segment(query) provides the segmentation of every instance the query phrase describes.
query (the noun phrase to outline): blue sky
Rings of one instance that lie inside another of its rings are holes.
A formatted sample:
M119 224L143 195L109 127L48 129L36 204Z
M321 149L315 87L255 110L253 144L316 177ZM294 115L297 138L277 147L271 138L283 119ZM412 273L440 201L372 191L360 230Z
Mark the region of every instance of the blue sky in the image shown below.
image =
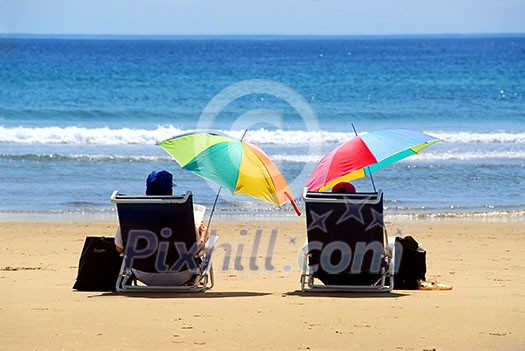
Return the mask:
M0 33L45 34L142 35L336 35L444 34L456 34L525 32L525 0L268 0L264 1L250 0L0 0Z

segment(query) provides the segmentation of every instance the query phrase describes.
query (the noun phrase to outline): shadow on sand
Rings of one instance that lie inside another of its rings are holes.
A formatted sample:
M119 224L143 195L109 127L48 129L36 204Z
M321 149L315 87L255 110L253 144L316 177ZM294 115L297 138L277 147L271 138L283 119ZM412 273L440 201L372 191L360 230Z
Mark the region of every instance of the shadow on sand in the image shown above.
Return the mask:
M270 293L252 292L196 292L192 293L186 292L134 292L125 293L109 292L105 292L100 294L87 296L87 298L107 297L116 296L123 296L133 298L150 298L155 299L166 298L164 299L182 298L186 299L191 298L205 299L214 298L232 298L253 297L257 297L271 295Z
M392 292L380 293L353 292L339 292L317 291L310 291L306 292L301 290L297 290L295 291L287 293L283 295L289 296L312 297L319 297L342 298L397 298L401 297L410 296L408 294Z

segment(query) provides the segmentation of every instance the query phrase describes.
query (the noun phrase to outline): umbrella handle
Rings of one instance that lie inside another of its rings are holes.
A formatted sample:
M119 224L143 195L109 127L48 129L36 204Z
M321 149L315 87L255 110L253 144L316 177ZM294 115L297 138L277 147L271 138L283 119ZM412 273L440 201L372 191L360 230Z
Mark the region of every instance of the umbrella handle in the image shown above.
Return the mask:
M294 200L289 193L285 191L284 193L287 198L288 198L294 209L297 215L300 216L302 215Z

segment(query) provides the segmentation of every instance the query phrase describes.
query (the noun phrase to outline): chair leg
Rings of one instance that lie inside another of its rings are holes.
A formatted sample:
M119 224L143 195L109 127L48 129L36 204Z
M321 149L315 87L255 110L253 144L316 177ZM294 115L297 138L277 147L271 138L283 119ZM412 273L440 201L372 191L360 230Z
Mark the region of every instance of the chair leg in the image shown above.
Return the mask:
M122 290L122 286L124 275L125 263L123 259L121 266L116 283L115 288L115 289L117 292L121 292Z
M210 285L208 289L211 289L214 285L214 278L213 267L210 262L210 266L209 275Z

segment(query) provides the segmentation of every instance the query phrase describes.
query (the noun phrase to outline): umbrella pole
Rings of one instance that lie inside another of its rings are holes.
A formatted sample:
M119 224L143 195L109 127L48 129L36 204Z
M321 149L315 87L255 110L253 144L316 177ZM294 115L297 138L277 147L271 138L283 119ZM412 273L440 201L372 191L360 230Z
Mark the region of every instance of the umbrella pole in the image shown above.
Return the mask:
M369 175L373 186L374 192L377 192L374 180L371 171ZM367 167L368 169L370 168L368 167Z
M284 194L288 199L293 207L293 208L298 216L301 216L301 213L294 199L289 193L285 191Z
M212 219L215 209L220 193L222 189L222 186L220 186L215 199L214 202L210 216L208 222L208 226L207 224L206 230L203 241L206 242L208 238L208 233L209 229Z
M372 172L370 172L370 168L369 167L365 167L367 168L369 172L369 176L371 180L373 186L374 192L377 192L374 180L372 174ZM358 134L355 127L354 123L351 123L353 129L356 136L358 136Z

